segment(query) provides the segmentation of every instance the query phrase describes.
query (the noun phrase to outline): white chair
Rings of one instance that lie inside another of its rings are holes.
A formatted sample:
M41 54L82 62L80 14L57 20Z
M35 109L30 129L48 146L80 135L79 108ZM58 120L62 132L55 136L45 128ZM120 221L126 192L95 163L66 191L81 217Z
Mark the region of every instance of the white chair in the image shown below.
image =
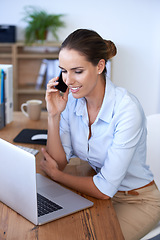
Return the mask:
M147 117L147 129L148 133L147 146L147 164L150 165L151 171L152 171L154 175L154 179L158 188L160 189L160 114L155 114ZM154 229L141 239L142 240L148 240L160 234L160 221L157 226ZM160 238L156 238L159 239L160 239Z

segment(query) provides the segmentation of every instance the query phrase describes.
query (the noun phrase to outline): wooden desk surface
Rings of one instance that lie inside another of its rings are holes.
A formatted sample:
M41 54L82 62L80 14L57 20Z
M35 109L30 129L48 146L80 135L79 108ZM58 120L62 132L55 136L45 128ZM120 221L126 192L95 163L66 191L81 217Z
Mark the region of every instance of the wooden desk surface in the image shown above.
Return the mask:
M124 239L112 204L111 200L99 200L86 196L90 200L94 202L94 206L90 208L68 216L46 224L41 226L36 226L0 202L0 240L51 240L111 240L120 240ZM13 143L13 139L22 129L26 128L30 128L47 129L47 113L42 113L40 121L32 121L27 118L20 112L14 112L14 121L8 125L4 128L0 130L0 137L3 139ZM70 164L66 167L65 171L69 173L75 173L79 175L91 174L92 172L91 168L82 161L78 159L73 159ZM37 172L42 173L39 167L39 163L42 156L40 151L36 157L37 167ZM27 144L26 146L38 149L40 150L42 146L36 145Z

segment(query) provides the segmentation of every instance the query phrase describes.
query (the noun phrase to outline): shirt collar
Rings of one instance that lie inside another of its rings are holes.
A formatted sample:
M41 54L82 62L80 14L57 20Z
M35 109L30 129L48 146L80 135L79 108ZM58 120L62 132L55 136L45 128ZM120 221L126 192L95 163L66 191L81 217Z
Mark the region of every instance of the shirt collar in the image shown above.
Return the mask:
M106 82L105 93L102 105L100 111L96 120L97 122L99 118L101 120L109 123L111 120L112 119L115 102L115 87L111 81L107 78L106 77ZM83 118L88 118L88 116L86 102L85 98L79 98L81 99L77 99L77 103L75 108L75 112L77 116L83 116Z
M102 106L98 115L98 118L104 121L109 123L111 120L113 115L115 103L115 87L112 82L111 82L109 78L106 78L106 82L105 93L103 101Z
M75 109L75 111L73 112L75 112L77 116L84 116L87 112L86 102L85 98L79 98L81 99L77 99L77 103Z

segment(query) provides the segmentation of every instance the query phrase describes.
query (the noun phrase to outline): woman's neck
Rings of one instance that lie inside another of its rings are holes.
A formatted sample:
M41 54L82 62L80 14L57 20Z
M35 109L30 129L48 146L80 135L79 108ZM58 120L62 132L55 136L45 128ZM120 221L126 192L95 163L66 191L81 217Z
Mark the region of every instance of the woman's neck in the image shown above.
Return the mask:
M89 126L91 126L94 122L95 121L100 110L102 105L105 92L105 81L103 80L104 81L99 81L99 84L97 84L97 87L96 87L94 92L93 92L92 96L87 97L86 99L87 103L87 107L89 122Z
M105 84L106 84L104 80L105 79L100 79L91 95L86 97L87 107L87 109L94 109L95 111L101 108L102 105L105 92Z

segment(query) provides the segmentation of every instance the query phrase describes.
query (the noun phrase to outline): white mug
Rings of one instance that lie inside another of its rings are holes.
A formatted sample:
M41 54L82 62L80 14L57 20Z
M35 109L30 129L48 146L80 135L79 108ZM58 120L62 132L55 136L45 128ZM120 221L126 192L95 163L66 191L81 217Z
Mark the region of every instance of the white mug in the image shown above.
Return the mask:
M40 118L41 112L42 102L41 100L37 100L33 99L34 100L30 100L25 103L24 102L21 106L21 110L24 115L32 120L39 120ZM26 111L23 109L26 108Z

